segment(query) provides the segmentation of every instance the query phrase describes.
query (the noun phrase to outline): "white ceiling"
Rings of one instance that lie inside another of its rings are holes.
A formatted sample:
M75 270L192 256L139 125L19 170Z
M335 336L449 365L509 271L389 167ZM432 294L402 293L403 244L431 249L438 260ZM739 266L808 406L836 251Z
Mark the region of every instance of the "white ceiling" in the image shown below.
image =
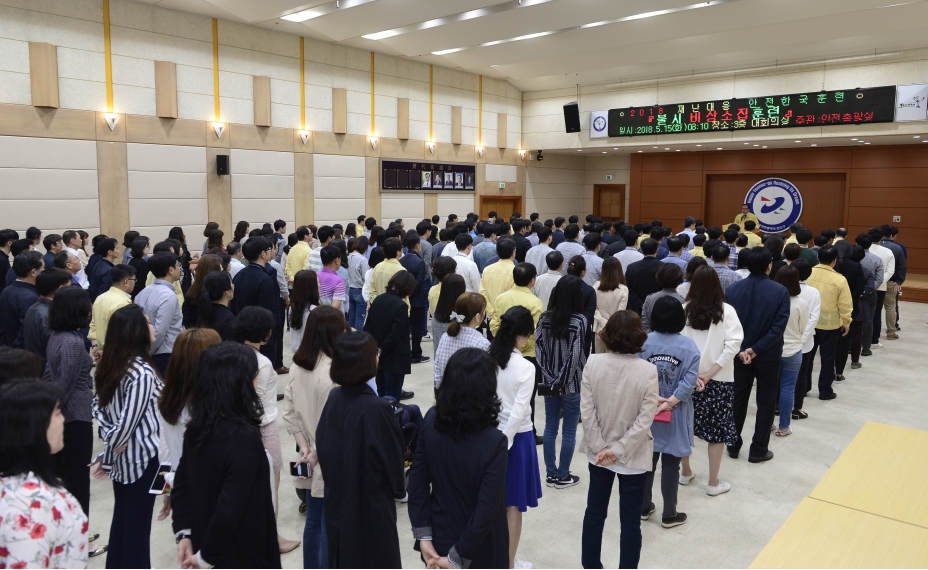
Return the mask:
M357 0L340 0L342 8L300 23L279 19L308 8L333 8L336 0L137 0L150 4L218 17L509 80L519 89L526 91L676 76L686 74L928 47L928 0L715 0L697 3L693 0L520 0L454 0L375 0L353 6ZM443 18L452 20L378 40L364 39L364 35ZM489 14L460 19L449 16L492 7ZM557 33L483 47L479 45L546 32ZM631 17L625 21L586 28L582 25ZM464 48L441 56L431 53Z

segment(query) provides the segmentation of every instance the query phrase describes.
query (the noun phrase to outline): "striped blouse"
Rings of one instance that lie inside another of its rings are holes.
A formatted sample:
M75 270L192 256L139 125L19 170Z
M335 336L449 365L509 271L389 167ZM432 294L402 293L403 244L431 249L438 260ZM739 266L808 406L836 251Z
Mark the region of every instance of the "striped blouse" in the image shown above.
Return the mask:
M587 325L586 317L578 312L573 314L569 325L567 338L557 338L552 325L553 312L547 311L540 317L536 331L536 357L543 374L543 380L546 385L563 394L579 394L581 378L587 357L584 347L584 342Z
M102 466L112 479L124 484L134 483L141 476L150 460L159 454L160 428L157 404L163 385L153 368L136 356L110 402L106 406L100 407L97 396L94 400L94 416L98 423L99 435L106 445ZM127 449L120 453L114 453L114 449L127 444Z

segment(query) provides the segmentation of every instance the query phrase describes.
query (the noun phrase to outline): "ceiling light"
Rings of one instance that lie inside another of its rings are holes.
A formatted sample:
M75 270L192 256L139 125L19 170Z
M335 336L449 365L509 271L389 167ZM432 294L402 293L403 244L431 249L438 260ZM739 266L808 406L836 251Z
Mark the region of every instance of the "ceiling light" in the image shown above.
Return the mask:
M515 37L492 41L470 46L454 49L454 51L483 47L487 47L512 42L524 40L566 32L635 20L653 17L672 13L713 6L732 2L737 0L711 0L695 4L657 11L646 12L625 17L554 30L539 32ZM459 21L445 18L448 22ZM370 39L375 39L367 36L361 36ZM435 52L431 52L435 55L442 55ZM378 34L370 34L373 36Z
M298 132L304 146L307 142L309 137L309 132L305 130L302 130Z
M700 144L695 145L698 147L699 147L703 146Z
M486 16L523 7L547 3L554 0L514 0L495 5L460 13L379 32L362 35L362 38L373 40L380 40L412 32L419 31L439 26Z
M681 150L680 149L676 149L676 152L680 152Z
M653 146L654 150L655 149L659 148L657 146Z
M301 22L329 14L337 11L340 9L344 9L362 5L376 0L338 0L310 9L300 11L286 15L280 17L282 19L294 22Z
M920 139L921 137L920 135L916 135L912 137L915 139Z
M644 152L641 150L636 151L639 153L640 153ZM924 141L924 142L928 142L928 141Z
M118 115L112 113L108 113L104 115L105 122L112 132L115 128L116 124L118 123L119 119Z
M223 124L216 122L218 123L213 123L212 127L217 137L217 138L221 138L222 135L224 131L225 127Z
M492 64L494 65L491 65L488 67L495 68L500 66L497 64Z
M864 143L865 145L869 145L872 143L866 142L868 143Z
M618 150L618 147L613 147L613 150Z
M755 147L756 147L760 146L757 144L752 145Z
M439 51L431 52L432 55L436 55L439 56L448 54L460 51L462 51L467 48L453 48L451 49L441 50Z
M815 147L818 145L814 143L810 145L813 147Z
M769 148L766 146L767 145L761 147L764 149Z
M742 143L745 145L749 145L751 143L747 142Z
M851 141L856 141L859 139L855 138L852 138Z
M603 154L607 154L607 151L602 151Z
M718 147L717 150L723 150L723 149L722 147Z
M582 152L583 151L578 149L577 153L578 152Z
M793 142L797 143L801 143L803 141L799 140L797 140Z

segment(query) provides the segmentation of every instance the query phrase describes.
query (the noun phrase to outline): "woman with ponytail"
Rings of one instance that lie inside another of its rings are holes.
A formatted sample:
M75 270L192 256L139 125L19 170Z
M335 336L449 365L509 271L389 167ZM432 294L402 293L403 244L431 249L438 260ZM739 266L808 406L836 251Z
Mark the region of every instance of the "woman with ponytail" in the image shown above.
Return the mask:
M200 298L199 321L198 326L211 328L217 331L223 340L234 340L234 326L235 318L228 306L234 295L234 288L230 274L225 271L216 271L207 275L203 283L203 288Z
M522 527L522 513L526 512L528 507L537 507L542 493L540 474L531 418L531 403L535 382L535 366L521 355L520 350L535 332L534 318L527 308L520 306L513 306L500 317L500 324L489 349L490 356L497 366L497 395L501 402L498 427L508 439L508 465L506 479L506 509L510 540L509 545L510 567L524 567L516 558Z
M486 314L486 299L478 293L464 293L458 297L450 314L450 322L446 331L439 341L439 345L435 355L434 382L435 389L438 390L447 364L452 355L460 349L469 347L488 350L490 343L481 333L476 330L484 321Z

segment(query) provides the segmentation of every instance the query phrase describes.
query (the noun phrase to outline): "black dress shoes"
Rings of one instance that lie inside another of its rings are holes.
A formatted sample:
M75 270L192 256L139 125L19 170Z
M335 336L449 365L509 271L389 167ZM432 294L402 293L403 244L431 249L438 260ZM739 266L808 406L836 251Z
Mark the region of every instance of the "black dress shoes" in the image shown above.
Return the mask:
M748 460L751 463L759 463L771 460L774 456L773 452L768 450L765 455L759 456L749 456Z

